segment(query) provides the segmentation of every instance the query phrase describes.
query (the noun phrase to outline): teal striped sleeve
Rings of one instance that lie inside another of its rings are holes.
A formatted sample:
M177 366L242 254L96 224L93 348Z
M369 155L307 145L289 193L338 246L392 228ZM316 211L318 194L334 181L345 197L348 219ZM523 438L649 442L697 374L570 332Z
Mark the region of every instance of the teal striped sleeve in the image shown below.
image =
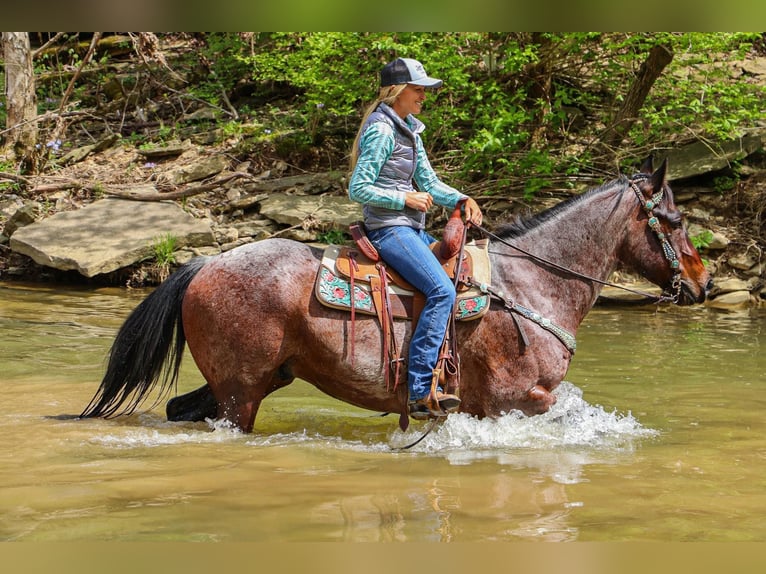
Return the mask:
M417 167L415 172L414 179L420 191L426 191L432 195L436 204L450 209L454 209L458 202L469 197L441 181L431 166L420 137L418 135L417 140Z
M375 186L381 169L392 153L394 148L394 135L392 127L384 122L375 122L368 127L363 134L360 141L360 154L349 183L349 196L351 200L364 204L395 210L404 209L406 192L390 189Z

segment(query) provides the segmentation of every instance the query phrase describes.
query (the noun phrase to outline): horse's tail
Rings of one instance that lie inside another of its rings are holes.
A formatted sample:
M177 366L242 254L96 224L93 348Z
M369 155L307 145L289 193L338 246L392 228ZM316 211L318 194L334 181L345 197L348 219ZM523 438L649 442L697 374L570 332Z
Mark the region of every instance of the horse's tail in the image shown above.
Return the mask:
M80 417L108 417L131 413L141 404L157 382L162 380L158 403L176 383L186 341L181 318L181 306L186 291L192 280L210 258L197 257L177 270L134 309L120 328L109 352L107 369L98 390Z

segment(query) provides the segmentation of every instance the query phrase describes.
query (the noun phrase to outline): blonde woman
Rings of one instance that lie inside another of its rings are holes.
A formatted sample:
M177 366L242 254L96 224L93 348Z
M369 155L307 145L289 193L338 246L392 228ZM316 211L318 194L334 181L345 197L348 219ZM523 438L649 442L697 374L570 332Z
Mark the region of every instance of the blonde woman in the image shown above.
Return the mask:
M368 109L364 116L352 150L349 195L351 199L363 204L364 222L369 239L386 262L406 280L425 295L426 302L410 340L408 370L409 410L411 417L420 419L457 410L461 401L457 396L438 391L436 398L437 404L428 401L433 373L456 296L454 285L428 247L435 239L425 231L426 214L433 204L452 209L461 204L465 220L478 225L482 223L482 214L477 202L441 181L430 165L420 135L426 126L414 116L420 113L426 98L426 90L439 88L444 82L427 75L421 63L414 59L398 58L383 67L380 73L380 91L377 99Z

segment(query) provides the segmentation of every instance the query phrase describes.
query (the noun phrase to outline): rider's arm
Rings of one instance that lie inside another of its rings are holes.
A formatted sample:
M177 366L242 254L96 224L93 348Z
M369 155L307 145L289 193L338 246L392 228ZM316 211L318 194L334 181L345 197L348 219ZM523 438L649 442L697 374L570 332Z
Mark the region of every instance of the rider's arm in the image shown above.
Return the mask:
M349 183L349 196L351 200L370 205L395 210L399 210L405 207L405 192L391 189L385 189L375 185L382 167L390 156L394 148L394 135L392 127L384 122L375 122L366 129L360 140L360 153Z
M460 192L454 188L441 181L431 166L419 135L417 138L417 165L414 178L419 190L430 193L433 197L436 204L442 206L452 209L461 201L467 200L468 196Z

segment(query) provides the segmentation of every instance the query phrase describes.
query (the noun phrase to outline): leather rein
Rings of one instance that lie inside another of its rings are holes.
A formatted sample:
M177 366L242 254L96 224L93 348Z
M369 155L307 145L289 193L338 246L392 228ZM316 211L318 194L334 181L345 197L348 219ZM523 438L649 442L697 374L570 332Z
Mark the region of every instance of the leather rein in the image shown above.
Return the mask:
M619 289L639 295L656 303L668 302L677 303L680 296L681 286L681 280L680 263L672 246L668 240L666 234L661 230L659 222L653 210L662 200L665 192L661 190L653 195L651 199L644 201L642 194L635 181L649 179L649 175L637 174L630 178L629 184L648 216L648 224L659 240L665 256L674 272L670 286L670 293L667 288L658 296L650 293L596 278L573 270L530 252L500 237L481 226L471 224L479 231L491 238L525 255L538 262L575 277L594 283Z
M670 284L671 293L667 293L667 288L659 296L606 281L575 271L527 251L500 237L481 226L470 223L465 224L458 260L462 260L468 227L472 226L485 235L525 255L538 262L578 278L595 283L620 289L639 295L656 303L667 302L677 303L680 295L681 283L680 263L672 246L659 225L659 221L653 210L662 200L665 193L662 189L645 202L643 196L636 183L637 180L645 180L650 177L645 174L636 174L630 178L629 184L648 216L648 224L659 240L665 257L674 273ZM573 355L576 349L576 340L572 334L532 310L518 304L501 292L485 284L478 284L469 277L461 277L460 281L471 287L478 287L481 291L489 294L502 302L505 308L513 317L523 345L522 354L528 345L527 337L516 315L524 317L555 335ZM433 418L428 428L417 440L401 447L395 447L394 450L406 450L420 443L434 428L439 418ZM448 327L445 345L450 338L454 337L454 319ZM458 272L454 278L456 286L458 281Z
M612 287L633 293L658 304L664 302L677 303L680 296L681 282L680 263L672 246L660 226L658 217L654 213L654 208L660 204L664 196L663 188L649 199L645 201L635 181L647 179L651 176L644 174L636 174L630 178L629 184L647 215L648 224L660 242L664 255L673 271L669 293L666 287L659 296L650 293L596 278L573 270L530 252L494 234L481 226L474 225L475 228L487 236L527 256L533 260L572 276L594 283ZM462 279L468 286L475 287L499 300L512 315L521 339L523 353L529 344L523 329L516 316L524 317L556 336L572 355L576 352L576 340L573 334L534 311L515 302L512 298L488 285L474 282L471 277Z

